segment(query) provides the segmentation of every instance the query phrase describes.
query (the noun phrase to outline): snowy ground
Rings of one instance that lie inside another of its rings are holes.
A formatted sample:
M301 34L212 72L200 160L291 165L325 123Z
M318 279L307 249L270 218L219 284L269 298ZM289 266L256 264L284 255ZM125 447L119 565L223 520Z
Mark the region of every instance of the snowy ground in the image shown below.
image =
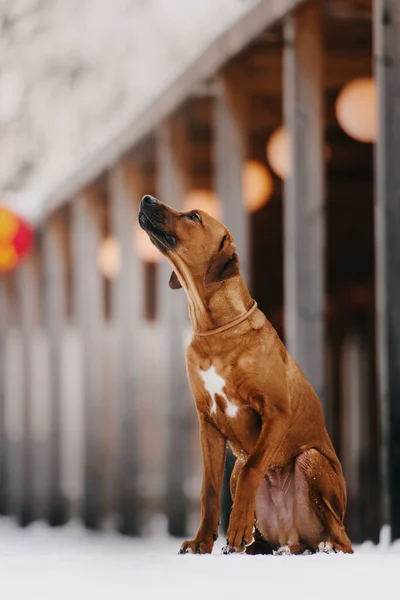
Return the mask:
M109 534L88 534L76 525L57 530L50 530L41 525L35 525L24 531L16 528L9 520L2 520L0 524L0 597L9 600L65 600L110 600L128 598L150 600L180 600L237 598L304 599L378 599L390 600L400 598L400 547L396 545L390 547L383 542L378 546L364 544L353 556L335 555L260 557L237 555L224 556L220 554L220 544L211 556L177 555L180 541L157 537L142 541L132 540Z

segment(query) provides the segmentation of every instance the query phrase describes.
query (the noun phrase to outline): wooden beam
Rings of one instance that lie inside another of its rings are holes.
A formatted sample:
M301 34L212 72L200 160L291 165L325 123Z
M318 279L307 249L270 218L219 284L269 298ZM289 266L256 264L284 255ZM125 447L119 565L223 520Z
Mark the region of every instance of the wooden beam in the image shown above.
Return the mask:
M284 193L284 279L285 301L285 339L289 351L298 362L318 394L323 406L325 402L325 371L324 318L324 281L325 261L324 208L325 194L323 126L323 80L322 16L320 4L314 0L286 19L285 27L284 72L284 108L285 124L291 138L292 171L286 182Z
M214 103L214 133L215 187L222 203L222 220L234 236L241 266L241 271L247 284L250 284L249 218L244 205L243 194L243 172L248 150L248 140L247 132L248 128L247 101L243 88L243 68L230 69L219 76L219 88Z
M140 174L133 163L116 166L109 174L109 191L111 211L112 229L120 244L121 256L121 270L113 285L113 306L112 311L116 334L116 369L117 445L117 508L120 518L120 531L127 535L138 535L140 522L138 489L139 461L138 434L138 418L140 398L139 380L140 376L140 323L143 313L141 288L143 284L141 277L141 265L133 244L134 223L137 218L137 210L142 193L141 188Z
M83 519L86 526L93 530L100 526L102 514L102 479L103 467L101 445L101 419L100 410L104 388L102 375L104 367L102 349L103 341L103 293L101 277L98 266L98 250L101 239L101 231L98 200L96 189L91 187L76 198L72 207L72 246L75 300L75 309L77 326L81 336L83 387L85 427L84 437L85 441L84 498Z
M324 70L324 75L325 79L324 84L325 92L335 92L345 84L354 78L364 76L366 77L371 76L372 68L372 63L368 48L362 51L350 50L346 54L339 52L332 52L326 55ZM245 81L245 87L247 93L261 95L280 95L282 92L281 59L272 52L271 55L267 54L258 56L256 61L252 61L252 66L246 70ZM349 53L352 57L349 61Z
M378 380L381 412L382 442L382 458L383 522L390 523L393 540L400 538L400 364L400 201L399 195L400 185L400 171L398 167L398 158L400 151L400 8L397 0L375 0L374 7L375 72L378 91L379 123L378 128L379 133L376 146L375 209L376 301Z
M160 289L164 299L161 316L166 345L166 381L165 390L168 407L167 489L167 512L169 534L177 536L185 535L187 526L187 501L184 491L184 481L188 474L188 454L189 440L188 433L192 404L185 366L184 347L185 335L189 327L187 301L183 290L173 291L167 287L172 268L164 261L160 268ZM178 210L182 208L185 195L189 187L188 167L187 162L188 150L185 132L185 124L179 117L174 117L164 123L157 131L156 149L157 159L157 193L160 199Z
M50 425L50 452L49 479L50 493L48 509L48 517L50 524L56 526L64 524L67 519L67 510L66 501L62 494L61 477L61 447L62 425L62 342L64 338L67 307L66 240L65 224L60 217L53 216L46 222L43 232L43 248L45 307L45 323L48 339L51 410Z

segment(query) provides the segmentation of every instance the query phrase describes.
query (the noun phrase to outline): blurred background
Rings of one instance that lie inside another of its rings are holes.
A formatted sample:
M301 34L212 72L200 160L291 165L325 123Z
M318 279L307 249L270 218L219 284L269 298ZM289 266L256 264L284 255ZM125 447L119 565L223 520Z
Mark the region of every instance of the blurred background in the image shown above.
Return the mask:
M347 529L353 541L377 540L382 526L390 523L393 538L400 538L400 439L400 177L397 162L400 151L400 25L398 0L112 0L0 0L0 514L14 516L23 527L39 519L57 527L75 519L91 529L114 529L131 536L166 530L174 536L193 536L200 516L201 459L196 412L186 379L184 352L191 333L184 294L168 288L170 270L136 223L141 196L149 192L178 209L201 208L222 219L235 235L244 275L252 293L317 390L324 409L327 427L344 469L348 491ZM234 458L228 454L222 503L224 528L230 511L229 478Z

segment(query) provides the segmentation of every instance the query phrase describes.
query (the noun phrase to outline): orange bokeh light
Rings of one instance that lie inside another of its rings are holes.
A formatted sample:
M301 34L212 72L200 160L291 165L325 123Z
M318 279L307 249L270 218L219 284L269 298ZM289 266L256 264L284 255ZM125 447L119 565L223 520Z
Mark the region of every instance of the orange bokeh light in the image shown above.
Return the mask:
M271 174L264 164L259 161L253 160L247 160L244 167L243 176L243 186L244 202L245 206L250 213L253 213L261 209L269 200L273 192L273 182Z
M0 273L8 273L15 269L24 255L29 251L33 243L33 231L29 224L23 219L5 207L0 207Z
M339 123L342 128L349 136L358 141L366 143L372 143L376 141L378 124L378 108L376 84L373 78L365 77L361 77L351 81L344 86L340 92L336 102L336 116Z

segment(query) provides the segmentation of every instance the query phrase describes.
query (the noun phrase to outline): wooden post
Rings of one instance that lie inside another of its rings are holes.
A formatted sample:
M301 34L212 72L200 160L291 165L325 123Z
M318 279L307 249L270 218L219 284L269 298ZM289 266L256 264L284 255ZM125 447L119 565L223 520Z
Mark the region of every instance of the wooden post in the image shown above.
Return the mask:
M104 367L102 359L103 329L102 307L103 307L102 283L98 265L98 252L101 236L99 209L96 205L96 190L91 187L74 200L72 211L73 264L75 295L75 309L78 327L81 337L83 364L83 386L85 429L84 437L85 443L84 498L83 521L89 529L98 529L101 523L102 491L102 456L100 440L101 433L100 409L103 390L102 372Z
M241 271L247 284L250 285L250 254L249 231L249 217L244 205L243 194L243 172L248 150L247 129L246 123L247 119L246 99L243 90L243 82L241 68L229 69L219 76L216 96L214 104L214 146L215 168L215 186L222 205L222 220L234 236L241 265Z
M376 311L378 378L381 411L382 441L382 499L384 523L390 523L393 540L400 538L400 325L400 171L398 167L398 158L400 150L400 7L397 0L374 0L375 73L377 82L379 119L375 161L375 236L376 274Z
M318 1L308 3L294 14L288 17L285 24L284 71L284 110L285 124L291 140L292 171L285 183L284 200L284 244L285 340L289 351L299 363L305 374L315 389L325 409L324 283L325 263L324 201L325 196L323 134L322 29L322 8Z
M139 257L134 251L133 242L134 223L137 218L137 209L141 196L140 175L133 164L116 166L111 172L109 182L111 213L113 230L119 241L121 253L121 269L113 288L113 317L116 329L116 400L118 424L117 443L117 501L121 532L127 535L136 535L140 532L139 525L140 521L138 491L139 458L138 437L138 405L140 401L139 378L140 356L140 320L142 312L142 301Z
M39 288L36 257L32 252L16 270L16 280L19 309L19 320L21 331L22 354L21 375L23 379L22 384L22 399L23 403L22 416L22 429L23 433L22 446L22 463L19 514L20 522L22 526L28 525L35 517L32 488L32 446L31 425L32 417L31 413L32 399L32 377L33 373L32 360L33 337L37 332L40 319L39 312Z
M53 217L45 223L43 238L45 307L45 322L48 338L50 389L51 406L49 483L50 493L48 508L48 517L50 524L55 526L64 524L67 519L67 507L61 491L61 441L62 429L61 425L62 395L62 344L65 331L65 324L67 307L66 270L66 237L65 226L60 217Z
M347 506L346 510L347 530L350 537L355 543L362 541L365 510L360 510L360 506L364 508L362 495L367 495L367 490L362 488L362 471L368 451L368 373L367 358L362 333L355 328L348 332L343 341L341 361L341 401L343 409L341 413L341 434L342 444L340 450L341 461L346 482L347 494Z
M6 514L16 516L20 515L22 493L23 467L24 415L24 367L22 352L22 333L20 304L18 300L18 281L17 272L13 272L6 279L5 284L7 313L6 317L7 333L4 343L5 356L4 371L4 420L2 424L4 428L4 438L2 442L4 450L1 460L3 466L4 484L2 491Z
M6 368L5 364L6 356L6 339L8 327L8 312L7 299L6 280L4 276L0 276L0 515L7 515L7 486L6 459L7 445L5 421L6 401Z
M189 443L188 430L190 418L189 412L192 407L185 365L184 337L188 322L187 300L182 290L176 291L169 290L168 283L172 268L164 261L160 269L160 292L165 300L162 313L163 326L166 337L166 381L165 391L168 404L168 418L167 507L168 527L170 535L181 536L186 534L187 516L187 502L184 491L184 481L187 475L187 459ZM187 157L187 143L183 122L176 117L162 124L157 133L157 192L160 199L178 210L182 207L185 194L188 188Z

